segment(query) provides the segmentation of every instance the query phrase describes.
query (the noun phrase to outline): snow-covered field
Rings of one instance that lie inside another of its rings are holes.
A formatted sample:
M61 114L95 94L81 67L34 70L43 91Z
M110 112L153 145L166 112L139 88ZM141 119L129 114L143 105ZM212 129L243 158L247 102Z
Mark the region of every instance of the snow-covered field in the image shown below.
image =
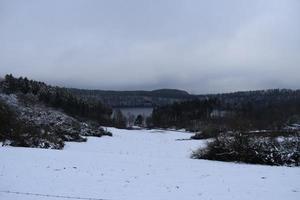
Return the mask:
M0 147L0 191L6 191L52 195L113 200L172 200L176 199L187 200L191 199L234 200L259 200L276 199L281 200L300 199L300 168L276 167L218 162L202 160L194 160L189 158L191 151L204 144L200 141L182 140L177 140L191 137L189 133L167 131L133 130L121 130L109 128L115 137L108 137L96 138L90 137L86 143L67 143L65 150L52 150L25 148ZM39 199L52 200L65 198L48 197L0 192L0 200L35 200Z

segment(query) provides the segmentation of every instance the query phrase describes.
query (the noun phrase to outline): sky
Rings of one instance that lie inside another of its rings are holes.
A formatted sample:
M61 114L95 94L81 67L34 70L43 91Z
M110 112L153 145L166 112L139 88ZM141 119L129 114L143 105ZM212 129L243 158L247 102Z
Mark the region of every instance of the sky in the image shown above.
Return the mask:
M54 85L91 89L120 90L149 90L161 88L171 88L182 89L194 94L212 93L275 88L283 88L300 89L300 0L294 0L130 0L0 0L0 76L10 73L16 76L24 76Z

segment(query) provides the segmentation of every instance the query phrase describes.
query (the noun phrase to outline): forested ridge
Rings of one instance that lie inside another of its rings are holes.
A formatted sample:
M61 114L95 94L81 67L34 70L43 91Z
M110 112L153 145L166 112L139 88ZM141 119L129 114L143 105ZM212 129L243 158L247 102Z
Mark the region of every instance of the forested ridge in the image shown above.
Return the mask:
M216 126L220 129L232 130L235 129L242 130L265 129L274 129L278 130L291 123L300 121L300 90L276 89L272 89L268 90L240 92L224 94L208 95L199 95L197 99L189 101L177 102L171 105L159 106L155 107L152 115L153 125L156 127L172 127L194 129L199 129L211 125Z
M65 112L75 117L80 117L95 120L103 124L110 124L110 116L112 112L111 108L103 104L99 101L92 101L88 99L83 99L72 94L68 89L59 87L54 87L46 84L42 82L31 80L22 77L16 78L11 75L6 75L4 81L1 82L1 87L4 93L8 94L15 93L31 94L37 96L39 101L44 103L55 108L61 109Z
M150 91L119 91L93 90L89 90L70 88L69 91L75 95L81 98L88 99L92 99L98 101L100 100L103 103L112 107L151 107L155 106L168 105L177 102L192 99L196 96L191 95L185 91L173 89L162 89Z
M87 140L86 136L93 136L100 137L104 135L112 135L100 126L107 125L112 125L111 114L113 110L99 102L93 102L81 99L70 93L67 89L50 86L42 82L30 80L22 77L16 78L11 75L6 75L4 80L0 81L0 142L4 145L45 148L62 149L65 141L70 141L83 142Z

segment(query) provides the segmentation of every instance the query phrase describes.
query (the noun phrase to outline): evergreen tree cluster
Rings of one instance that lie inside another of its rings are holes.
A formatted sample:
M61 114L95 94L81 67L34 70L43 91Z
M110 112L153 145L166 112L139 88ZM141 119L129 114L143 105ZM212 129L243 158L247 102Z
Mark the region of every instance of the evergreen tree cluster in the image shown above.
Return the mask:
M39 101L44 103L49 106L61 109L68 114L72 116L81 118L85 118L97 121L103 125L110 125L111 121L110 117L112 113L112 109L104 105L99 101L88 101L74 95L65 88L55 87L50 86L42 82L35 81L26 79L22 77L16 78L10 74L5 76L5 80L1 83L1 87L3 91L7 94L15 93L32 94L38 97Z
M173 104L154 108L152 115L152 122L154 127L161 127L166 128L170 127L183 128L187 128L192 124L194 120L206 121L210 119L210 113L212 112L213 108L217 106L219 102L214 98L202 100L197 99L190 101L177 102Z
M122 113L120 109L118 109L114 111L112 118L112 125L117 128L123 128L123 129L127 127L127 120L126 118Z
M0 141L1 141L13 132L12 127L15 126L16 119L17 119L15 114L4 102L0 101Z
M241 130L264 130L262 129L269 130L280 130L289 123L290 119L295 117L300 116L300 95L299 98L287 98L283 100L279 101L270 100L266 99L263 101L248 101L241 103L238 107L234 107L229 108L232 114L233 115L228 116L224 119L228 126L234 129Z
M228 130L244 131L255 130L280 130L291 121L296 119L300 119L300 90L276 90L241 92L227 94L213 95L208 96L195 100L179 102L173 104L154 108L152 115L152 122L155 127L159 127L166 128L170 127L181 128L185 128L191 130L200 130L194 127L201 127L200 131L212 126L216 129L225 131Z

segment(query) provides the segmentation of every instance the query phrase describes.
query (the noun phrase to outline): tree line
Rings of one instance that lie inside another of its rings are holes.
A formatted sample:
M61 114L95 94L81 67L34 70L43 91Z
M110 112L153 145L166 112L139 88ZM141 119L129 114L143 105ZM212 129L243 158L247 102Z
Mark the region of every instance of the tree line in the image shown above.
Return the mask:
M214 95L199 98L195 100L181 102L177 102L171 105L161 106L154 108L152 115L152 122L154 127L159 127L166 128L170 127L179 128L184 128L197 131L203 130L208 127L214 127L220 131L233 130L260 130L264 129L271 130L280 130L289 123L293 121L300 123L300 90L275 90L235 93L230 94Z
M98 122L103 125L111 125L111 121L110 117L112 113L112 109L110 107L106 106L99 101L90 101L86 99L79 98L70 92L66 88L56 87L51 86L39 81L29 80L25 77L25 78L21 77L17 78L10 74L5 76L5 80L1 83L1 87L3 91L7 94L15 93L30 94L36 96L40 102L44 103L49 106L56 108L61 109L66 113L72 116L79 118L84 118L94 120Z

